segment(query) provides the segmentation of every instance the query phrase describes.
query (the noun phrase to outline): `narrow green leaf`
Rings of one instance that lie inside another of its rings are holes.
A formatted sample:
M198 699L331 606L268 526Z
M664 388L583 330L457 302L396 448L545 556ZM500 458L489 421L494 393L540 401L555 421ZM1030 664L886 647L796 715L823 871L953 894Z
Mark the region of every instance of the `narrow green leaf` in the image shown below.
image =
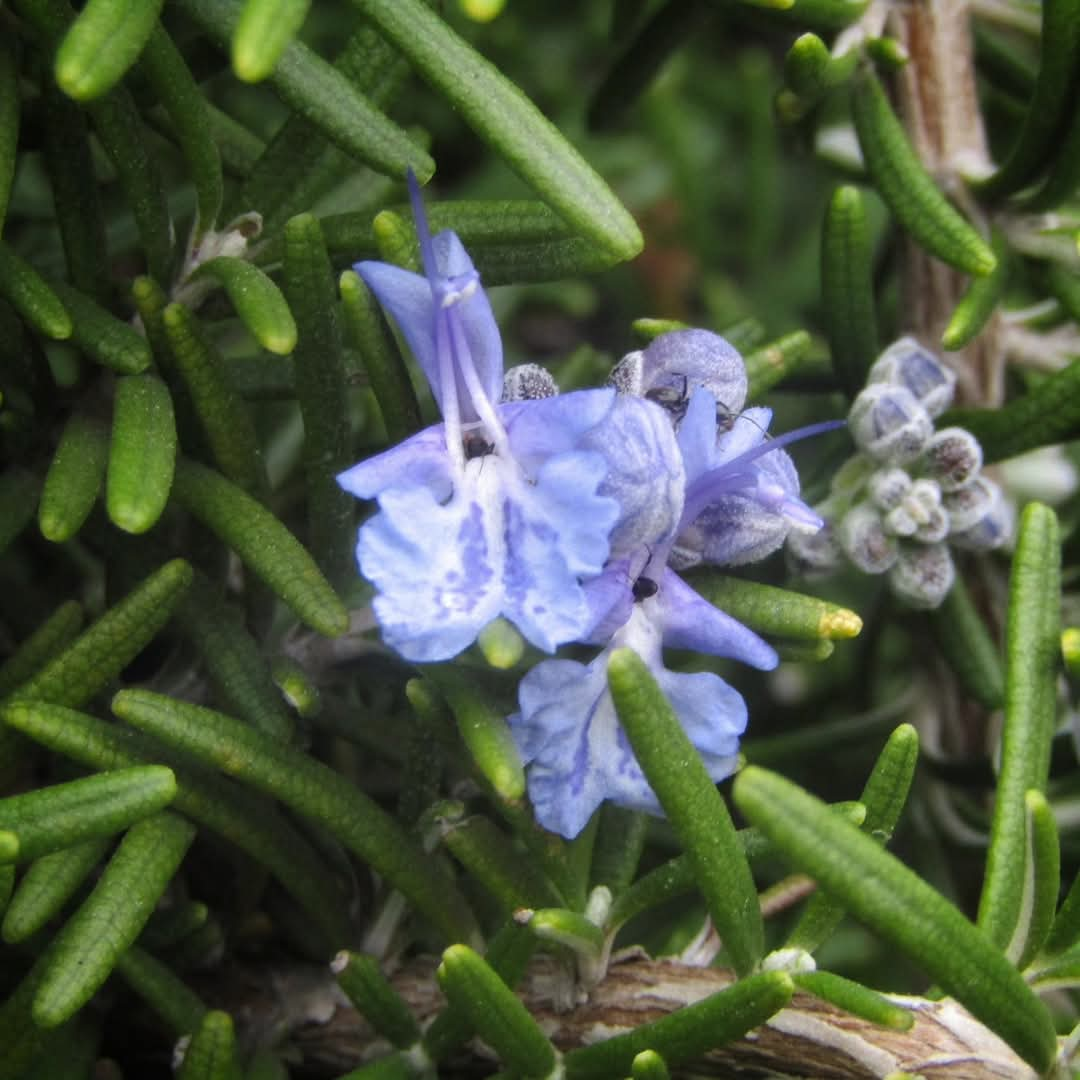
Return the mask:
M60 1025L86 1003L107 978L120 956L135 940L194 839L195 827L166 811L131 827L106 867L92 893L57 936L49 955L49 960L34 997L32 1011L35 1023L47 1028Z
M514 849L511 839L486 817L473 816L460 823L449 826L444 832L443 843L474 879L498 901L506 915L517 909L559 905L563 899L539 867L526 856Z
M522 1003L483 958L467 946L458 944L445 949L437 974L440 985L449 1002L462 1011L482 1038L510 1070L524 1077L550 1077L556 1066L556 1052L547 1037Z
M0 554L19 536L33 518L34 508L38 498L39 478L29 470L13 467L5 470L0 476Z
M409 166L424 181L435 172L432 159L380 111L342 74L299 41L294 40L285 47L269 80L280 97L346 153L386 174L404 177ZM227 49L239 23L241 14L240 0L178 0L178 5L221 47Z
M605 944L605 936L602 930L583 915L563 908L532 910L527 920L519 919L541 941L566 947L589 963L598 963Z
M105 299L108 285L108 248L104 217L90 144L86 113L48 81L41 91L43 154L70 281L80 291L99 300Z
M348 613L308 553L278 519L244 491L214 471L182 458L178 463L173 489L179 502L234 550L248 567L266 583L307 625L331 638L343 633L348 626Z
M878 192L900 224L926 250L950 265L974 275L985 276L994 270L997 260L987 243L947 200L919 160L872 69L867 64L856 75L853 90L853 106L855 125L867 170Z
M459 733L479 771L500 799L508 801L521 800L525 794L524 766L505 717L505 710L499 707L477 682L475 675L453 665L429 666L425 675L435 684L446 699L457 722Z
M798 330L757 348L743 357L748 377L748 401L755 401L808 360L814 351L814 342L806 331Z
M822 300L834 371L849 398L853 398L863 387L867 370L879 352L873 284L873 257L862 195L857 188L845 185L836 189L831 196L824 218L821 246Z
M779 776L750 765L735 780L734 797L739 809L777 844L794 865L815 877L823 888L835 894L855 916L919 964L943 987L1041 1073L1049 1067L1056 1053L1056 1037L1048 1012L1003 954L947 900L864 833L837 820L820 801Z
M30 1064L39 1053L45 1041L45 1033L32 1021L31 1012L32 1001L48 956L47 952L38 957L33 966L21 979L0 1007L0 1030L4 1031L5 1037L0 1046L0 1080L22 1080Z
M1006 629L1005 717L1002 735L1001 758L978 922L990 940L1004 949L1017 931L1021 914L1027 834L1026 791L1045 791L1055 716L1055 684L1060 626L1060 548L1058 524L1054 512L1043 504L1029 502L1021 515L1012 569Z
M219 589L197 572L190 591L177 609L177 618L190 643L198 652L216 689L232 712L269 735L288 742L293 729L293 723L284 706L261 647L244 626L241 612L224 598Z
M755 885L726 806L674 712L644 662L631 649L617 649L608 663L608 680L617 713L644 774L685 849L703 897L736 971L744 975L753 969L763 952L763 930Z
M182 1063L176 1073L177 1080L240 1080L240 1071L236 1053L236 1039L232 1018L228 1013L218 1010L210 1010L204 1014L185 1051Z
M105 477L109 446L107 426L95 417L79 412L73 412L67 421L45 479L38 508L38 524L43 537L61 544L76 535L93 508Z
M175 1037L190 1034L197 1030L208 1009L201 999L162 962L139 946L133 945L124 951L116 963L116 970L124 979L164 1021Z
M617 899L634 879L645 844L649 818L644 812L629 810L605 801L599 810L597 833L593 846L590 887L605 885Z
M318 221L309 213L292 218L285 226L284 280L286 293L300 333L294 354L296 391L304 426L304 462L308 496L308 531L313 555L330 582L341 583L352 573L354 542L353 525L354 499L337 484L337 475L352 464L349 455L349 429L341 327L334 278Z
M245 0L231 43L232 67L239 79L249 82L259 82L272 73L281 55L302 25L310 6L310 0Z
M421 1033L420 1028L409 1007L389 982L373 956L343 950L335 958L330 967L347 997L378 1033L399 1049L406 1050L420 1041Z
M856 982L828 972L815 971L793 974L792 978L796 986L852 1014L877 1025L899 1031L908 1031L913 1026L915 1015L909 1010L896 1005L880 994Z
M1005 679L999 648L990 635L988 627L973 602L965 582L959 577L943 602L930 616L936 640L943 656L952 668L966 692L989 711L1001 708L1005 691Z
M389 438L394 443L419 430L421 424L419 406L401 354L386 326L376 301L368 288L354 271L349 270L340 275L339 286L345 327L353 345L358 351L367 374Z
M132 327L119 319L78 290L62 282L52 282L51 287L62 300L73 321L72 340L88 357L122 375L140 374L152 365L152 355L147 340Z
M301 718L314 718L320 715L322 708L321 694L318 685L298 663L288 656L279 656L274 658L271 667L272 680L280 695Z
M29 861L84 841L112 835L164 808L176 795L176 782L172 772L164 766L148 765L100 774L0 799L0 830L12 831L19 839L18 858Z
M139 939L141 946L150 949L170 948L180 944L190 935L201 931L207 926L209 918L209 909L204 902L190 901L175 901L155 911Z
M657 8L636 32L634 37L609 70L593 96L587 113L589 127L595 130L605 130L616 126L627 108L633 104L659 73L674 52L703 28L713 8L706 0L690 0L686 2L667 1Z
M406 56L411 64L460 114L486 142L578 232L622 259L634 258L644 244L637 224L580 154L521 91L453 31L421 0L355 0L356 6Z
M183 560L177 559L166 563L99 618L64 651L19 688L12 700L29 700L76 707L88 701L118 675L167 622L193 577L191 567Z
M1025 793L1027 836L1025 850L1025 884L1016 931L1006 952L1023 971L1043 947L1053 922L1060 883L1060 850L1057 825L1053 811L1045 796L1040 791L1030 790Z
M857 61L858 51L853 48L838 57L833 57L829 49L817 34L808 32L797 38L784 58L785 89L778 94L776 101L777 110L782 119L790 123L799 120L817 106L829 91L840 85L850 77Z
M996 409L965 408L949 410L938 422L939 427L952 424L963 427L974 435L983 447L984 464L993 464L1040 447L1071 440L1080 435L1080 360L1073 360L1067 366L1043 379L1035 388Z
M35 860L21 879L5 913L1 931L3 940L9 943L16 943L27 940L58 914L105 855L111 845L109 836L76 843Z
M178 779L173 808L239 847L259 864L267 867L290 893L333 948L348 937L344 895L310 845L266 800L197 766L189 758L172 757L162 744L118 725L64 708L33 701L9 706L0 713L7 725L44 745L95 769L117 769L165 759Z
M54 72L57 83L70 97L80 101L89 101L106 93L122 78L138 58L157 22L164 0L88 0L60 42L54 62Z
M1054 919L1043 946L1044 955L1056 956L1071 948L1080 938L1080 871L1074 878L1069 890Z
M605 1080L630 1073L634 1057L649 1048L659 1054L672 1067L701 1056L709 1050L739 1038L766 1021L790 1002L795 987L786 972L766 972L745 977L726 989L676 1011L657 1021L640 1025L633 1031L566 1053L564 1060L567 1080Z
M977 186L981 193L990 198L1004 197L1020 189L1040 172L1058 144L1073 112L1069 103L1075 91L1076 72L1080 64L1080 4L1073 0L1045 0L1041 6L1042 20L1039 61L1035 84L1020 133L1005 160L995 173Z
M122 719L200 758L262 790L326 826L339 840L382 875L452 940L471 939L476 932L471 915L453 881L438 864L428 858L396 822L354 785L325 765L225 715L145 691L123 691L114 698L113 710Z
M77 601L69 600L62 604L27 637L22 641L0 666L0 700L5 697L33 675L59 652L77 635L83 624L83 609Z
M226 377L224 360L195 315L182 303L170 303L161 312L161 323L171 356L171 364L181 379L213 459L228 479L250 492L259 488L263 474L258 441L250 412Z
M992 235L992 249L998 264L989 275L974 278L959 301L942 335L942 347L950 351L960 350L979 334L995 311L1007 287L1010 267L1008 247L1003 235L999 232Z
M54 289L27 263L6 245L0 242L0 297L8 301L22 319L35 330L45 336L57 340L69 339L73 331L72 319Z
M158 521L167 503L174 473L177 443L176 427L171 398L167 386L155 375L137 375L120 378L115 385L112 435L106 481L106 507L110 520L120 528L134 534L146 532Z
M223 197L223 181L221 155L214 141L210 107L180 52L166 31L160 26L156 26L147 40L141 59L140 68L169 118L177 142L187 164L196 195L196 218L194 232L196 242L209 229L213 228L221 208Z
M0 44L0 234L2 234L16 165L20 119L20 98L18 92L18 69L15 36L8 34Z
M815 597L728 576L709 569L691 576L694 588L711 603L759 633L810 641L818 639L841 640L856 637L862 629L862 621L856 613L846 608Z
M297 327L285 298L268 276L245 259L221 256L202 263L188 279L193 282L211 279L223 287L238 315L261 345L270 352L280 355L292 354L297 342Z

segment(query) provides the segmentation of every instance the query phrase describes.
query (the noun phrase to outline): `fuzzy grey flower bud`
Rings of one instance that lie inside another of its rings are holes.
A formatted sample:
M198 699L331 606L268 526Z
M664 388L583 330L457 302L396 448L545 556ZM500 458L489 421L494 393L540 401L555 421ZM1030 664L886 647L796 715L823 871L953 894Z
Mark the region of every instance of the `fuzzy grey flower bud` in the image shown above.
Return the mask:
M949 427L936 432L929 442L924 453L924 467L928 476L937 482L943 492L952 492L964 488L974 480L982 466L982 452L980 444L970 432L958 427Z
M971 484L960 490L946 494L943 498L943 505L950 518L950 534L954 537L974 527L988 514L1001 499L1001 492L997 485L980 474Z
M955 579L955 568L947 546L943 543L922 545L905 545L888 575L889 585L895 595L910 607L922 610L928 610L938 607L951 589Z
M839 570L843 564L843 553L831 522L826 521L826 525L815 533L793 530L788 533L786 544L787 562L793 573L810 580L829 576Z
M957 377L914 338L904 337L890 345L872 366L867 378L867 384L886 383L906 387L933 418L939 415L951 404Z
M889 465L903 465L916 459L923 451L933 432L933 424L930 416L910 391L901 386L884 383L876 383L867 386L856 398L849 413L849 426L856 444L874 459Z
M1012 534L1014 522L1013 508L998 486L981 476L976 483L990 498L978 502L982 513L974 522L963 529L957 529L954 521L949 536L949 541L959 548L977 551L991 550L1004 544Z
M550 372L546 368L534 363L524 363L510 368L504 373L502 398L503 402L534 400L557 396L559 392L558 386Z
M837 537L840 547L854 565L865 573L874 574L885 573L895 562L899 553L899 542L887 533L881 517L876 509L868 503L861 503L849 510L837 527Z
M884 513L899 507L911 490L912 480L906 471L897 467L881 468L872 475L867 483L867 491L872 502Z

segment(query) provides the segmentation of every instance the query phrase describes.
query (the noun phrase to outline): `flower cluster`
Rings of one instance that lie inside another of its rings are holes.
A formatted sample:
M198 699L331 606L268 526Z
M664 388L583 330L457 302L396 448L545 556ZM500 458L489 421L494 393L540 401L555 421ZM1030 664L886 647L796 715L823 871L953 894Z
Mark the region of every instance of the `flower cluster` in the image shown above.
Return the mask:
M870 369L867 385L855 399L849 414L849 428L860 451L836 473L828 499L815 508L828 525L815 535L792 535L788 540L788 555L795 569L811 577L838 571L846 560L866 574L885 574L894 594L912 608L931 609L941 605L956 576L950 548L986 551L1005 543L1011 531L1012 512L999 487L981 473L983 451L974 436L957 426L935 430L934 419L945 411L953 399L955 376L916 340L904 337L887 348Z
M535 647L550 653L565 643L592 644L603 650L589 665L562 658L541 660L520 682L519 709L508 721L528 770L529 792L540 824L569 838L579 833L602 800L655 812L660 810L617 720L605 677L608 655L614 648L631 647L647 662L715 780L731 773L747 715L742 697L715 674L670 672L663 664L663 647L684 648L769 669L778 662L774 650L754 633L698 596L675 572L699 563L738 564L760 558L781 546L790 529L817 530L823 521L799 500L798 476L782 446L802 433L768 440L769 409L742 410L748 386L742 360L724 339L703 330L668 333L619 363L607 388L560 394L549 374L532 364L503 372L500 336L473 263L454 232L430 236L416 183L411 188L425 275L375 261L355 267L399 328L430 384L444 420L340 475L340 484L358 497L378 500L379 511L360 528L357 555L361 572L377 587L374 609L386 642L411 661L438 661L459 654L498 615L510 620Z

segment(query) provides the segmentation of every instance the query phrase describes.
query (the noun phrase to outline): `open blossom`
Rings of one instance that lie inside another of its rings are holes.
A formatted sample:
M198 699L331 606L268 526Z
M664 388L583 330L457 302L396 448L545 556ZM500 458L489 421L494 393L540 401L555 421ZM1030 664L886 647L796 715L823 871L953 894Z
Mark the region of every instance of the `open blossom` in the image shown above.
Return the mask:
M431 238L415 180L410 185L425 274L421 276L381 262L360 262L355 268L401 331L430 384L444 420L342 474L338 482L356 497L378 499L379 512L360 528L357 553L360 569L378 590L373 606L386 642L412 661L446 660L470 645L485 625L501 614L514 623L531 643L547 651L584 636L593 618L581 581L601 572L609 553L609 534L620 513L617 499L600 491L609 469L604 454L581 445L583 436L608 416L615 400L612 389L501 403L503 368L501 338L477 271L456 234L448 230Z
M603 573L585 585L598 617L589 640L606 648L588 665L569 660L544 660L524 677L519 688L519 711L508 719L528 771L529 794L540 825L567 837L576 836L605 798L627 808L659 812L657 800L638 765L618 720L607 683L607 663L613 649L630 646L646 663L669 700L712 779L719 781L733 772L740 737L746 725L746 706L739 694L714 673L676 673L663 666L664 646L735 659L766 670L777 665L776 652L753 632L700 597L669 566L692 526L705 538L696 553L724 554L726 562L760 558L779 545L793 522L804 528L820 527L821 521L797 497L798 483L788 457L778 447L808 432L793 433L787 440L763 442L768 410L717 433L717 401L710 391L698 388L677 412L681 419L677 439L680 482L674 513L669 484L658 488L669 497L656 500L664 511L649 515L626 499L630 529L619 523L613 532L612 557ZM669 442L677 440L669 421L661 427Z

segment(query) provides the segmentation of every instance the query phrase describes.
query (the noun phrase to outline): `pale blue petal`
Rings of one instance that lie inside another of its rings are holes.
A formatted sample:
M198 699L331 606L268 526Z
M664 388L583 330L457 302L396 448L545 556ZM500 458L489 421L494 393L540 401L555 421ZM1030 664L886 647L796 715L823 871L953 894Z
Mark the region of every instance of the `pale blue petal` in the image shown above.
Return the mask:
M501 507L479 469L472 484L464 485L450 502L442 506L426 488L395 488L384 492L380 500L381 511L361 528L356 552L362 573L379 590L373 605L385 641L407 659L422 662L449 659L471 644L481 629L501 612L505 563Z
M691 398L685 415L677 433L677 440L683 460L687 485L713 467L713 460L716 450L717 436L716 401L709 391L703 389L695 392Z
M444 426L438 423L416 434L396 446L354 466L337 476L340 487L359 498L375 498L386 490L397 487L419 486L427 488L440 503L450 497L453 486L453 473L446 447Z
M626 624L632 612L634 603L632 590L633 580L629 556L609 562L601 574L585 582L584 589L591 613L591 628L582 643L605 645L620 628Z
M669 539L681 516L685 481L682 460L668 416L660 407L639 398L620 395L606 419L585 435L581 444L604 455L609 472L600 492L618 500L621 512L619 521L611 535L611 552L614 557L634 552L644 546L657 545Z
M509 403L499 406L498 414L506 428L514 456L526 471L532 473L545 461L551 457L577 448L583 435L604 421L614 407L615 393L611 388L579 391L547 398Z
M775 650L744 625L706 601L671 570L666 569L657 598L662 610L663 644L668 647L686 649L707 654L732 658L763 670L774 669L779 661Z

